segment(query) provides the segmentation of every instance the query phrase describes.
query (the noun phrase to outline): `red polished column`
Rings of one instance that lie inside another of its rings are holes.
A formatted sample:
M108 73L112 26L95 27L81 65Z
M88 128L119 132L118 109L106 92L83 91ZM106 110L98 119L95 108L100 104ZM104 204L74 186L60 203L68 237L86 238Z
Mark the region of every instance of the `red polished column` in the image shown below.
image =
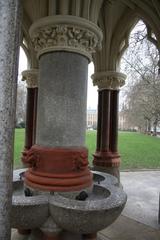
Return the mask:
M26 117L25 136L25 143L24 150L22 153L22 157L21 159L24 164L25 164L25 160L27 155L28 150L31 148L35 141L35 136L36 120L37 102L37 100L38 88L33 86L33 81L31 85L27 82L28 78L27 79L28 75L26 73L25 77L26 77L25 79L27 83L27 92L26 111ZM19 234L24 235L29 235L31 232L31 230L29 229L18 229ZM35 81L35 82L37 81L36 76ZM28 72L29 74L29 71Z
M118 145L118 113L119 97L119 91L117 90L112 90L111 93L111 105L110 110L111 108L110 115L110 149L112 153L117 154L118 150L117 151Z
M101 143L100 148L101 152L109 152L109 143L110 125L110 90L106 90L108 89L102 91L102 111L101 128Z
M30 149L33 144L33 127L34 111L34 103L35 89L33 88L27 88L27 99L26 114L26 118L25 135L25 149Z
M25 161L27 154L28 150L30 149L35 142L36 120L37 104L37 100L38 90L37 86L38 70L36 69L31 69L22 72L23 79L21 80L26 80L27 88L27 92L26 111L26 117L25 136L25 143L24 150L22 154L22 161L25 165Z
M102 96L99 95L98 104L98 114L97 137L97 145L96 152L94 155L93 165L95 170L103 171L111 174L115 176L119 179L119 173L120 157L118 153L117 147L118 141L118 112L119 88L123 86L125 82L126 75L122 73L114 71L103 71L97 72L92 76L94 86L97 85Z
M100 170L103 168L110 167L111 165L111 161L110 163L111 157L111 155L109 147L110 135L110 90L108 89L104 89L99 92L98 114L98 118L97 141L97 147L96 152L94 155L93 166L94 164L95 169Z
M34 109L33 124L33 132L32 141L33 145L32 143L33 146L35 144L36 136L36 127L37 113L37 107L38 93L38 88L34 88L35 92L34 90Z
M118 152L118 116L119 94L119 90L111 90L111 94L110 111L110 150L112 154L112 169L113 175L115 175L119 180L119 172L120 160L120 156Z
M102 91L98 91L98 111L97 126L97 137L96 150L97 152L100 151L101 141L101 125L102 109Z
M22 161L25 165L25 160L27 153L27 151L31 148L34 143L34 138L33 138L35 129L34 131L35 126L34 119L36 113L35 112L35 88L27 88L27 94L26 111L26 118L25 135L25 143L24 150L22 154Z

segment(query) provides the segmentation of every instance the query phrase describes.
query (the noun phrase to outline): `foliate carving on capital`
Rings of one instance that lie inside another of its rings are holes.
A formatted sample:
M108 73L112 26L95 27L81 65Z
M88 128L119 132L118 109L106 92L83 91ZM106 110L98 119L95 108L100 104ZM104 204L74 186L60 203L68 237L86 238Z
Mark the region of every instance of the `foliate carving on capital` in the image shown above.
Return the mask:
M28 88L37 88L38 86L38 69L29 69L31 70L26 70L22 72L22 81L26 81L27 87Z
M105 89L118 90L125 84L125 80L127 76L125 74L118 72L111 71L108 71L104 72L98 72L92 75L93 83L94 86L98 86L98 89L101 90Z
M85 56L91 60L92 54L97 50L95 49L100 48L102 38L102 34L100 29L93 23L78 17L68 16L62 16L54 16L48 17L43 19L40 19L37 23L33 24L30 30L31 39L38 54L38 58L42 54L46 52L59 51L65 51L76 52L81 54Z

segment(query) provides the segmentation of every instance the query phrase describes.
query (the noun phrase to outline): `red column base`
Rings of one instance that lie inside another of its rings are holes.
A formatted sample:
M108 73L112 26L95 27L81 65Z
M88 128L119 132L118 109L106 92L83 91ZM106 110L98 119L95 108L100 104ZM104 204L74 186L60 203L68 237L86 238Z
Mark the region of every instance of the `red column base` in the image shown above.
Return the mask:
M88 168L88 152L86 148L82 147L54 148L50 148L34 145L28 152L25 159L25 163L30 165L29 170L25 174L25 182L27 186L37 189L47 191L78 191L85 188L92 186L92 174Z
M97 238L97 234L95 233L93 234L84 234L82 238L84 240L96 240Z
M60 234L53 236L52 236L49 234L44 234L43 236L43 240L61 240L60 236L58 235Z
M94 166L105 167L119 167L120 165L120 155L118 153L106 152L101 151L97 151L94 155L93 153L94 158L93 163Z
M18 233L22 235L29 235L31 232L31 230L29 229L17 229Z

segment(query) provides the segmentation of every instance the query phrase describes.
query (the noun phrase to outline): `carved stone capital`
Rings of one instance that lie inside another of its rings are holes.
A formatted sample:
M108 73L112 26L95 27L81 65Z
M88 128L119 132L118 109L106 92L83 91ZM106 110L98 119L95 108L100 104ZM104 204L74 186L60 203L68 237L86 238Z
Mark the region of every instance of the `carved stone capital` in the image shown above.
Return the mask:
M43 18L35 22L31 27L29 33L38 56L39 58L43 54L47 52L60 51L64 51L75 52L81 54L85 56L90 60L92 59L92 55L96 50L96 49L101 47L102 35L102 31L98 27L98 26L91 22L83 18L78 17L74 16L64 15L54 15L56 16L51 16Z
M93 84L94 86L98 86L99 90L107 89L116 90L117 90L125 84L125 80L127 76L124 74L119 72L111 71L108 71L104 72L98 72L94 74L91 76L93 80Z
M22 72L22 81L26 81L27 87L28 88L37 88L38 86L38 69L29 69L31 70L26 70Z

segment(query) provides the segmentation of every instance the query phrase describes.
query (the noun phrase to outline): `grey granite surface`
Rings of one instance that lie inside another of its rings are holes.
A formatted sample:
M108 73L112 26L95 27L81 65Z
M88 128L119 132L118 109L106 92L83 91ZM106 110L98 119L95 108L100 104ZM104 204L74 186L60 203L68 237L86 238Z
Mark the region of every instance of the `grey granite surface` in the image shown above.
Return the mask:
M40 67L39 84L38 106L37 121L37 132L36 143L39 145L51 147L60 146L85 146L86 113L87 93L88 61L85 57L75 53L63 52L54 52L45 54L40 57L40 62L39 69Z
M65 230L69 232L73 232L76 234L83 234L96 232L106 227L116 220L116 219L120 214L123 209L127 199L126 195L121 187L117 187L118 180L111 175L103 173L97 172L93 172L94 176L93 181L93 187L92 191L88 192L88 196L82 200L78 200L75 198L73 198L73 194L66 194L59 192L55 192L51 194L47 192L43 194L28 197L24 195L23 186L23 181L17 178L20 172L19 170L14 172L13 185L14 190L13 194L12 203L12 213L11 217L12 223L12 227L16 228L27 229L35 229L35 228L50 232L59 231L59 229Z
M13 151L14 129L15 125L16 91L17 84L18 62L19 38L20 15L21 9L19 0L8 0L4 1L0 1L0 240L10 240L10 217L11 205L12 183L12 173Z

